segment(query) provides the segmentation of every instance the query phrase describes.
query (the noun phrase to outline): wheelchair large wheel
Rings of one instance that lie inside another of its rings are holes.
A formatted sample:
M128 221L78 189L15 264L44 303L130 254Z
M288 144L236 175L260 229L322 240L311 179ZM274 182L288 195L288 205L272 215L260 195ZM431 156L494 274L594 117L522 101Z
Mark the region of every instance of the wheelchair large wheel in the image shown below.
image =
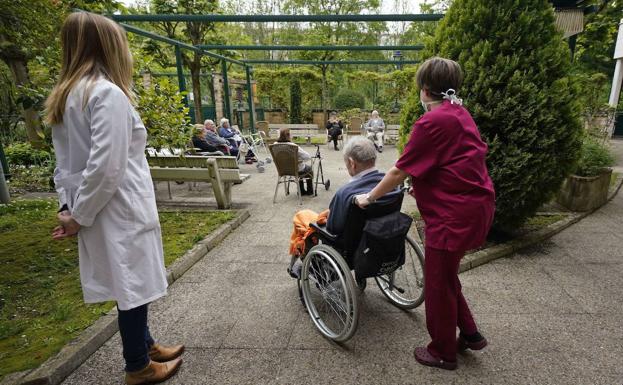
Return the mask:
M301 286L304 303L313 322L323 336L337 342L342 342L351 338L357 327L359 313L357 297L354 281L348 265L337 251L328 245L322 245L313 246L304 259L301 274Z
M389 275L383 275L375 278L377 284L383 293L393 305L402 309L412 309L418 307L424 300L424 253L421 245L407 235L405 242L405 264Z

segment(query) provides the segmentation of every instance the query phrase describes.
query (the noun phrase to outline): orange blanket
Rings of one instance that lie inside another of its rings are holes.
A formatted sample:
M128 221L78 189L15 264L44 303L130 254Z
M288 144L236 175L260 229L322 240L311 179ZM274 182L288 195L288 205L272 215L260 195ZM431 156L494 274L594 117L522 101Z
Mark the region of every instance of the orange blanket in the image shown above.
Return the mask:
M292 235L291 234L289 253L292 255L301 256L306 252L305 247L305 239L314 232L314 229L310 227L310 223L326 224L329 214L329 210L327 209L319 214L311 210L302 210L296 213L293 219L294 227Z

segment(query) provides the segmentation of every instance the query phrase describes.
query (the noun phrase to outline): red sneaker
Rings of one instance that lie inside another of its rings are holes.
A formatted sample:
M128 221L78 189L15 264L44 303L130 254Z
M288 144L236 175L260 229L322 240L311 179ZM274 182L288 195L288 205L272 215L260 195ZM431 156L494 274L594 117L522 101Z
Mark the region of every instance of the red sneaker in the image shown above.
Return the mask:
M414 356L416 361L423 365L427 366L436 367L447 370L455 370L457 367L457 363L455 360L454 362L448 361L440 360L431 355L426 347L417 347L414 351Z

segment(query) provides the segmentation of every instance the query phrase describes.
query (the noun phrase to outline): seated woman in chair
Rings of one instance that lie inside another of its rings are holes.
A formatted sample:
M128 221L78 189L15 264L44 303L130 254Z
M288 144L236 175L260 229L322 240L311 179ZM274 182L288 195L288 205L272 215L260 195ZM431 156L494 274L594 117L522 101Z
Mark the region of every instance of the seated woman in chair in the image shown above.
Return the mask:
M314 195L313 181L312 177L313 173L311 166L309 162L312 156L298 145L298 170L300 176L310 176L307 180L307 190L305 188L303 180L299 180L301 195ZM279 133L280 133L277 143L292 143L290 131L288 128L282 128Z
M307 210L298 211L294 218L294 231L291 237L290 256L301 256L305 251L305 237L308 233L310 223L326 219L326 228L329 233L336 235L342 234L346 226L346 217L356 195L370 192L383 178L385 174L376 169L377 153L373 143L364 137L359 136L349 139L343 149L344 162L351 179L347 184L338 189L331 201L328 210L320 214ZM399 189L395 189L377 200L381 205L394 201L401 193Z
M220 150L206 141L206 131L203 125L196 124L194 128L194 133L192 137L192 141L193 147L203 152L216 152Z

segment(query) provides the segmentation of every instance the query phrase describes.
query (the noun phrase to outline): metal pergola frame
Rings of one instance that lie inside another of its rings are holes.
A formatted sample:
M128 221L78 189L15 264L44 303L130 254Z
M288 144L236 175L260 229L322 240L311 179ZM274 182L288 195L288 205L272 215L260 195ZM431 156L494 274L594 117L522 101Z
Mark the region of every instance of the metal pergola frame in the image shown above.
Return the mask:
M368 45L356 46L342 45L338 46L324 45L310 45L306 46L290 45L220 45L217 44L213 45L197 45L198 48L209 50L242 50L247 51L260 50L301 51L329 51L333 50L350 51L368 51L381 50L404 51L415 51L424 49L424 45L400 45L378 46Z
M174 46L175 52L178 81L180 92L185 92L186 88L181 51L183 49L220 60L222 68L223 88L225 96L223 101L225 118L232 119L229 83L227 73L227 62L245 67L250 120L250 129L253 133L255 126L252 81L252 64L309 65L394 65L415 64L419 62L415 60L256 60L237 60L209 51L212 50L276 50L293 51L298 50L321 51L370 51L377 50L406 51L423 50L423 45L355 46L336 46L316 45L304 46L282 45L267 45L263 46L245 45L201 45L195 46L151 32L147 31L126 23L127 22L276 22L359 22L392 21L439 21L444 14L374 14L352 15L222 15L218 14L198 15L169 14L141 15L132 15L109 15L110 18L120 24L126 31Z

